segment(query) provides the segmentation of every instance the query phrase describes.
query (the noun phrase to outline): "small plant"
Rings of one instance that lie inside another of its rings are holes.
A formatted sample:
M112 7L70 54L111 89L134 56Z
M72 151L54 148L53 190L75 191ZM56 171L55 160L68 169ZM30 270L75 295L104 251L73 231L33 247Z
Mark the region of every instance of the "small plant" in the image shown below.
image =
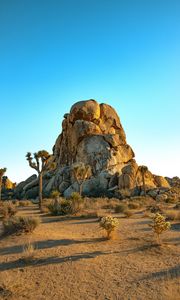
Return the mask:
M32 205L32 202L29 200L20 200L19 203L19 207L24 207Z
M115 213L123 213L126 209L127 211L127 205L125 204L121 204L123 203L119 204L115 206L115 211L114 209Z
M19 205L19 200L15 199L16 200L12 200L12 202L17 208Z
M131 202L128 204L129 209L137 209L141 206L140 205L139 203Z
M170 229L171 225L170 222L166 222L165 217L158 213L157 212L153 218L153 224L148 225L152 228L157 237L158 243L159 245L160 243L160 235L164 232Z
M34 258L35 254L35 250L36 250L34 245L29 241L30 242L26 244L23 248L23 256L22 260L27 263L31 262Z
M125 210L124 213L125 217L129 218L129 216L130 218L133 214L131 210Z
M77 192L73 192L71 195L70 199L76 201L81 201L82 200L81 195Z
M39 224L40 223L40 219L37 217L33 217L20 216L16 217L12 217L8 219L3 221L4 233L7 234L11 234L18 233L16 234L28 233L32 233Z
M16 206L11 202L9 201L5 201L7 202L2 202L0 206L0 215L2 215L2 218L5 219L9 218L15 215L17 212Z
M118 228L119 222L117 218L113 218L112 216L104 216L106 217L102 217L99 224L101 228L102 228L106 231L107 235L107 237L109 240L112 236L112 233Z

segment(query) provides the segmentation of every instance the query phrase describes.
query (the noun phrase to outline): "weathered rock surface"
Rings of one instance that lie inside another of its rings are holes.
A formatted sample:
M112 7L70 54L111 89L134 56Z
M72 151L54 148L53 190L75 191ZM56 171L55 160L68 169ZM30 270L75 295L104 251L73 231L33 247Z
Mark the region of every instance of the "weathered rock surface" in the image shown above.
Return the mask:
M56 168L53 172L44 174L43 183L44 192L48 195L54 189L58 189L65 197L69 197L73 191L79 191L79 187L73 175L71 168L72 164L80 161L86 165L90 165L92 172L92 176L84 182L82 190L85 195L90 195L99 191L107 191L117 187L119 189L130 189L134 194L134 190L142 192L140 187L143 186L142 175L134 158L135 155L131 147L126 143L126 136L120 121L119 117L116 112L110 105L104 104L100 104L96 101L91 99L86 101L81 101L73 105L69 113L65 113L62 125L62 131L58 137L53 148L53 154L50 161L55 163ZM169 188L169 184L165 178L153 175L149 170L145 175L145 183L148 190L164 187ZM36 192L38 183L37 177L33 177L18 185L16 191L21 191L21 196L30 195ZM26 194L32 189L33 193ZM155 198L157 194L154 193Z

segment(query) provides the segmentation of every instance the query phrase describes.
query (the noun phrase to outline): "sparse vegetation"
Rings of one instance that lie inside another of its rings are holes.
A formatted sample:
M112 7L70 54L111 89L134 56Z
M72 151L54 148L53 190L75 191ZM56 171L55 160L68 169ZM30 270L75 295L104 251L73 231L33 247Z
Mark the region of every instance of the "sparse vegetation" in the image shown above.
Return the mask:
M16 216L18 217L12 217L3 221L4 233L5 234L11 234L18 233L16 234L28 233L32 233L40 223L40 218L38 217Z
M115 210L114 209L115 213L124 213L124 211L126 211L128 207L127 206L127 205L123 203L119 203L121 204L116 205Z
M29 200L20 200L19 203L19 207L24 207L32 205L32 202Z
M4 201L6 202L1 202L0 207L0 215L1 215L3 219L7 219L13 216L17 213L17 209L15 205L10 201Z
M141 205L137 202L130 202L128 205L129 209L138 209L140 206Z
M106 217L102 217L99 224L101 228L102 228L106 231L107 235L107 237L109 240L112 236L112 233L118 228L119 222L117 218L113 218L112 216L104 216Z

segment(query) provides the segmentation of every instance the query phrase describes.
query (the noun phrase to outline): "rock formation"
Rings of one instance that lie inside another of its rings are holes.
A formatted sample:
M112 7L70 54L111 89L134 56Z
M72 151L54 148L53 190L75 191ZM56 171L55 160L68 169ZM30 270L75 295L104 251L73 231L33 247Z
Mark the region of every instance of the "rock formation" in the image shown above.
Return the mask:
M81 101L73 105L69 113L65 113L62 125L62 132L58 137L53 148L53 154L51 159L56 165L56 169L44 174L43 187L44 195L48 195L53 189L58 189L65 197L69 197L73 191L78 191L79 188L72 175L71 168L72 164L76 162L82 162L91 167L92 175L83 185L83 193L87 195L97 195L102 191L112 191L116 189L128 189L134 192L141 192L142 178L135 160L135 155L131 147L126 143L126 136L117 113L110 105L104 104L99 104L94 100L89 100L85 101ZM145 180L146 186L150 189L160 187L170 187L165 178L153 175L149 170L145 175ZM27 180L22 184L21 192L25 198L32 189L37 190L37 179L33 177L33 180Z

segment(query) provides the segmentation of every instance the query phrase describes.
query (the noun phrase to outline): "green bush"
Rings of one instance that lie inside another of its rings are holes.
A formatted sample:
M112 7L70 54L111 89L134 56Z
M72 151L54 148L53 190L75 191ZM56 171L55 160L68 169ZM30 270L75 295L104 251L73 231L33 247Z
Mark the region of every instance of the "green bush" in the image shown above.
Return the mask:
M7 234L11 234L16 233L20 234L25 233L32 233L38 225L39 225L40 221L39 217L33 217L20 216L16 217L12 217L8 219L3 221L4 233Z

